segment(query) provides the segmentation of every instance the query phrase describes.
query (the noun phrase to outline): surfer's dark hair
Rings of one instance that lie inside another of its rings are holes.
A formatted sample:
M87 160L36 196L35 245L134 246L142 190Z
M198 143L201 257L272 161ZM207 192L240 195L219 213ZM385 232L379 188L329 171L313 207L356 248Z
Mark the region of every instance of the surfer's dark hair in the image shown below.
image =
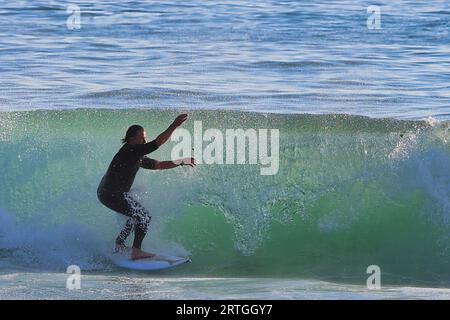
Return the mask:
M135 137L139 131L143 130L144 128L141 126L136 124L131 126L127 129L127 131L125 136L122 140L122 143L128 143L130 139Z

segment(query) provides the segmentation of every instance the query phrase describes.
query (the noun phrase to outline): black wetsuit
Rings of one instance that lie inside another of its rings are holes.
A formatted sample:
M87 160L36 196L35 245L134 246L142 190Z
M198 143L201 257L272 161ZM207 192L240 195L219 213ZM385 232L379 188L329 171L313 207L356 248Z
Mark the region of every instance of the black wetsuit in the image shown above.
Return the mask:
M133 247L140 249L142 241L146 234L151 217L148 211L128 194L135 178L136 174L140 167L148 169L154 169L155 164L155 160L144 156L154 151L159 147L154 140L145 144L124 144L114 157L107 171L99 185L97 192L99 200L107 207L117 212L130 217L127 221L125 226L116 239L116 244L124 244L126 238L128 237L134 226L135 230L135 235Z

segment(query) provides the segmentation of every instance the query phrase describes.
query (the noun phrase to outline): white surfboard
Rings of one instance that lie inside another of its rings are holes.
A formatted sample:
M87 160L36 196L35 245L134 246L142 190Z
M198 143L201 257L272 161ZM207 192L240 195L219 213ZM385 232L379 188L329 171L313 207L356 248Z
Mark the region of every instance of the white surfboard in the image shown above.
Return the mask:
M127 251L126 253L115 253L110 255L109 257L115 265L120 267L129 269L134 270L159 270L171 268L190 262L191 262L190 258L174 256L158 254L151 258L135 260L131 260L130 255Z

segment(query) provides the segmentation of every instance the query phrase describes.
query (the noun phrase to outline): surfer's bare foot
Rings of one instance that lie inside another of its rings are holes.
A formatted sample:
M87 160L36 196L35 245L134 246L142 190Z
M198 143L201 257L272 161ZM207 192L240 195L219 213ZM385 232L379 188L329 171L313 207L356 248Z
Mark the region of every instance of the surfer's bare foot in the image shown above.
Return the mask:
M132 248L132 250L131 259L134 260L149 258L151 258L155 256L155 254L146 252L136 248Z

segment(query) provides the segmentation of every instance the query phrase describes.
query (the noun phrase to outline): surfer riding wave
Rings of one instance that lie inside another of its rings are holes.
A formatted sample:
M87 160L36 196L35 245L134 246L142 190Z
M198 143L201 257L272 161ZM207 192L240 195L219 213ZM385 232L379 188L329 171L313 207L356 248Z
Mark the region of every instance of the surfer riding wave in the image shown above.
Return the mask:
M143 251L141 248L143 240L147 232L151 219L149 211L137 201L130 196L129 192L139 168L154 170L161 170L174 168L179 166L188 165L192 167L196 167L196 162L194 158L185 158L172 161L160 161L147 157L146 155L156 150L168 140L176 128L180 126L187 118L187 114L180 114L165 131L156 137L153 141L147 142L147 137L145 129L139 125L133 125L128 128L126 135L122 140L123 145L113 158L106 173L99 184L97 192L98 198L102 204L114 211L129 217L124 227L120 232L115 241L115 252L126 250L125 241L134 227L134 239L131 254L131 259L134 260L154 257L155 254Z

